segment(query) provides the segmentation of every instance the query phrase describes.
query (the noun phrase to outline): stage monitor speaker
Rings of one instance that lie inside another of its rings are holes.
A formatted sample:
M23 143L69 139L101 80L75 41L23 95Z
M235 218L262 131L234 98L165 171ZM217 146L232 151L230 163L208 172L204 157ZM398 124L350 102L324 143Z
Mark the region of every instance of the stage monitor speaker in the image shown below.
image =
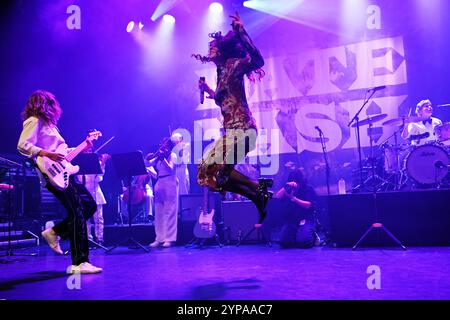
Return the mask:
M227 230L226 235L228 241L236 241L245 236L254 226L259 220L259 214L253 202L249 201L222 201L222 213L224 226ZM253 231L247 239L248 240L258 240L258 233Z

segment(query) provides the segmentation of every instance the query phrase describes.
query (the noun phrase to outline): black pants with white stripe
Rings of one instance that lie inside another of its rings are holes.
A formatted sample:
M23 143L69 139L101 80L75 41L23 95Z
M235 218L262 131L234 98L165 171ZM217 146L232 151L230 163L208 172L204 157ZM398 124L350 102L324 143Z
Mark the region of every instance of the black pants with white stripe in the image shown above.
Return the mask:
M59 190L49 183L45 187L60 201L67 211L68 215L64 220L54 226L53 229L57 235L61 237L61 239L69 239L70 243L71 256L73 265L78 265L84 262L89 262L89 247L86 222L96 211L97 205L93 198L84 185L76 183L72 177L70 177L70 182L68 187L64 190Z

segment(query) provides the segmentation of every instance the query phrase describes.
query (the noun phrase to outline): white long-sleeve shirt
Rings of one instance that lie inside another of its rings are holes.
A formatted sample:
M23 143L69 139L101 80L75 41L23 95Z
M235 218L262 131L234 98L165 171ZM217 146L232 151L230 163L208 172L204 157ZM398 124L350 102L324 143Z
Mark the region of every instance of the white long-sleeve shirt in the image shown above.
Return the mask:
M39 153L43 149L50 152L55 152L60 145L66 142L59 132L58 128L39 118L33 116L26 119L23 123L23 129L18 142L17 149L23 155L34 160L36 160ZM36 169L42 185L45 187L46 181L40 171Z
M23 129L18 142L17 149L23 155L29 158L36 159L37 156L42 149L53 153L60 145L65 143L65 139L61 136L57 127L49 124L43 120L33 116L26 119L23 123Z

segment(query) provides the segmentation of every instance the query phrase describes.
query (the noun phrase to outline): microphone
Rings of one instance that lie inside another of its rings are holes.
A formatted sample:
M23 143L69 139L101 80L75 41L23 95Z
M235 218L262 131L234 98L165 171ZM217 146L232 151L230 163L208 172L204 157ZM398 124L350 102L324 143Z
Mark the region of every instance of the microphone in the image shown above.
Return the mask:
M379 86L368 89L368 91L372 91L371 90L375 92L386 88L386 86L384 85L380 86Z
M438 105L435 107L450 107L450 104L440 104L442 105Z
M315 129L320 133L318 134L323 134L322 130L317 126L315 126Z
M204 85L200 86L200 103L203 104L204 102L204 95L205 89L204 91L204 86L202 86ZM200 77L200 81L203 82L205 82L205 77Z

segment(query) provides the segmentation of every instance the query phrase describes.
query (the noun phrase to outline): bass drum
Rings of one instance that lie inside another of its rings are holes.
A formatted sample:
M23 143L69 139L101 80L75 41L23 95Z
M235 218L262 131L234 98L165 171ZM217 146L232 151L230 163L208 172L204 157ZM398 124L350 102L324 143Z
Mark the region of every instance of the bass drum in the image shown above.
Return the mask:
M407 174L411 179L420 184L427 185L440 183L448 174L448 167L450 164L450 157L447 151L440 146L429 144L416 147L411 151L405 159L405 169Z

